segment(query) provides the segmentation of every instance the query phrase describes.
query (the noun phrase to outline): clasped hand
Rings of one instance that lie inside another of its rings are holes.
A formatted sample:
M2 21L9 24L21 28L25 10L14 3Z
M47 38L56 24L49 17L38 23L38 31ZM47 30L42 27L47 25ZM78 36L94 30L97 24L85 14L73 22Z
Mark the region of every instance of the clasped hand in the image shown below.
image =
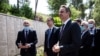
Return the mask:
M56 44L55 44L52 49L54 51L52 52L58 53L60 50L60 46Z
M21 43L17 45L20 47L18 48L25 49L30 48L30 44L26 43L27 44L23 45Z

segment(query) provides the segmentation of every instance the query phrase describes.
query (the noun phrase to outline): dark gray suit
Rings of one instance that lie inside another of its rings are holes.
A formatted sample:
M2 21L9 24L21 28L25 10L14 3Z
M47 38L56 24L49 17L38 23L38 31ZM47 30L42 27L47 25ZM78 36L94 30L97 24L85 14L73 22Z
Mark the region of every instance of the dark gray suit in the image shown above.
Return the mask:
M59 45L64 47L60 48L59 56L78 56L79 46L80 48L81 36L81 31L79 25L76 23L72 23L70 19L66 25L65 25L61 38L60 36Z

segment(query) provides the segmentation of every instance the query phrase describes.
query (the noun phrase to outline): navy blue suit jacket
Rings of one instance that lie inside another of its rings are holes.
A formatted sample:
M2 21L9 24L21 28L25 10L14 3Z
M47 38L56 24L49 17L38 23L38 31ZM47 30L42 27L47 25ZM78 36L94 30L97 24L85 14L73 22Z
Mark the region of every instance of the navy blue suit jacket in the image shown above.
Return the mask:
M19 43L21 42L23 46L24 45L27 43L32 43L31 47L27 49L27 52L34 54L36 54L36 43L38 42L37 37L36 31L32 30L29 30L28 36L26 40L25 35L24 30L20 31L19 30L17 37L16 44L19 49L18 44ZM26 53L26 49L21 49L21 52L19 53L23 54Z
M79 25L76 23L72 23L70 19L67 24L66 24L61 37L60 36L59 45L64 47L60 48L60 50L59 55L62 56L77 56L78 55L79 47L80 49L81 37L81 31Z

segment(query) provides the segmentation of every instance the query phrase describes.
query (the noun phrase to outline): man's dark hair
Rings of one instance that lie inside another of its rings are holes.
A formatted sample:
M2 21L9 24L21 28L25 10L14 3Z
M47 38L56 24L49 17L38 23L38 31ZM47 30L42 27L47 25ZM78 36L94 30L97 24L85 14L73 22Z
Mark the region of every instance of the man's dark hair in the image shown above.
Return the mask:
M81 19L76 19L75 21L80 23L80 25L82 21L81 20Z
M71 16L71 11L69 7L66 7L66 5L61 5L61 7L65 8L66 12L69 12L69 16Z
M47 18L47 21L50 20L54 22L54 18L50 16L48 20Z

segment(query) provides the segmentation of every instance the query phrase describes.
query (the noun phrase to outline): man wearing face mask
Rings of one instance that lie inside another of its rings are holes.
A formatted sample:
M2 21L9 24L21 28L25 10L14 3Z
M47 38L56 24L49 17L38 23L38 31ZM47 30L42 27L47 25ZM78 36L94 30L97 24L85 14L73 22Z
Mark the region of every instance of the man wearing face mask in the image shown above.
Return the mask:
M30 26L29 28L30 24L28 20L25 20L23 23L24 29L18 32L16 43L17 47L22 50L20 50L20 55L23 56L36 56L36 47L35 46L37 42L37 38L36 31L35 30L31 30Z
M90 51L91 53L90 48L91 50L92 37L91 39L90 34L88 28L88 22L86 21L82 21L81 28L82 33L81 36L81 43L80 47L79 56L90 56Z
M95 20L93 19L89 19L88 21L89 31L92 39L91 50L91 56L100 56L100 30L98 29L96 29L95 24Z

